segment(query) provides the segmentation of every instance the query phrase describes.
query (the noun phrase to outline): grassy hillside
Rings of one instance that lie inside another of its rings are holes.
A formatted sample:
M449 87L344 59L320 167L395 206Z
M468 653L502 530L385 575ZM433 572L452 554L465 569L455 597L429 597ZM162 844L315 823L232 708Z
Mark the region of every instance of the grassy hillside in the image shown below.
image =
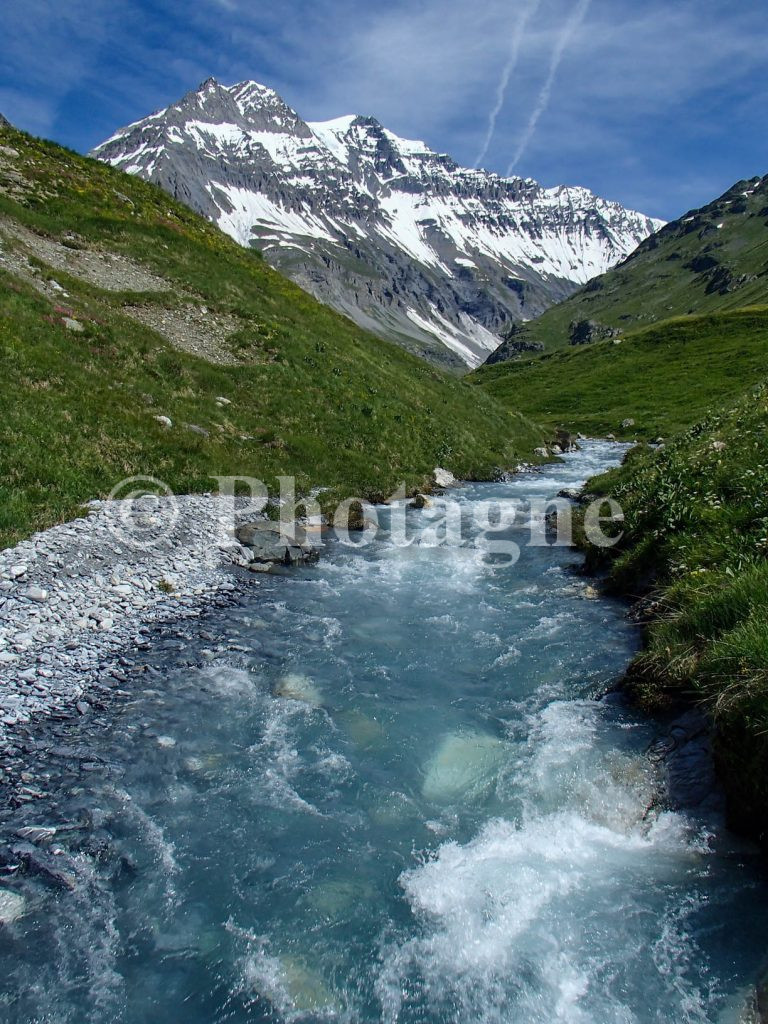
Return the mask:
M551 428L557 426L599 437L611 432L620 437L653 439L685 429L711 409L736 398L765 374L768 363L768 306L702 316L678 318L626 337L618 344L611 340L549 353L527 362L510 362L482 368L470 377L483 391ZM631 418L636 424L622 429L621 423Z
M734 824L768 834L768 458L768 385L763 382L727 411L709 416L657 452L636 448L623 467L591 482L588 489L615 496L625 510L625 533L609 564L610 583L622 592L640 594L650 589L654 598L647 647L634 664L629 681L636 695L648 708L663 707L678 698L700 700L710 709L718 732L717 755L730 796Z
M626 333L678 316L699 315L768 303L768 176L738 183L715 202L685 215L642 243L622 264L593 281L537 319L518 328L511 342L543 346L546 351L570 347L571 323L587 321Z
M402 480L416 487L437 463L464 477L484 476L526 454L541 440L538 429L466 383L452 379L331 312L159 189L61 148L3 127L0 137L0 546L76 514L83 501L107 494L118 480L137 473L158 476L178 491L211 489L211 474L248 474L272 483L278 474L296 474L304 491L319 484L333 489L323 498L328 507L340 495L382 496Z

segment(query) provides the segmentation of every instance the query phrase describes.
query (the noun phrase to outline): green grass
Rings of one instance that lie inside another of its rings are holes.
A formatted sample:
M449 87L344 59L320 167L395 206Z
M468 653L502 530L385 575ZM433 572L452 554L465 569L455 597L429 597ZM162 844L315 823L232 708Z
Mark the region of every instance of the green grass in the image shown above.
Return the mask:
M602 566L608 570L608 584L624 594L651 594L654 604L645 647L628 675L629 690L650 710L682 700L702 703L710 712L716 728L718 758L730 798L732 821L740 827L763 831L768 821L768 385L760 384L724 413L712 414L656 452L642 447L633 451L622 468L590 482L588 489L616 497L626 516L624 537ZM593 549L589 557L595 569L606 556Z
M12 171L24 181L21 187L0 167L0 214L54 240L75 231L86 247L133 257L171 283L171 294L141 294L140 301L171 308L189 296L206 305L212 318L225 313L240 318L243 328L232 341L244 362L224 367L172 348L162 337L127 317L121 305L132 296L110 293L44 267L70 294L62 303L87 327L81 335L65 330L55 303L6 270L0 276L0 547L77 514L85 500L105 495L124 477L143 473L161 478L178 492L211 490L214 475L247 475L265 480L274 490L277 475L296 475L302 493L317 485L331 488L322 501L328 508L342 496L384 497L403 479L410 489L421 486L435 464L444 464L459 476L480 479L528 454L542 439L538 428L469 385L431 367L337 315L268 267L256 253L240 248L218 230L155 187L59 147L8 129L0 129L0 143L18 150ZM183 423L200 425L210 433L207 439L184 428ZM170 417L174 427L166 430L155 421L156 414ZM214 400L221 395L232 403L222 408Z
M481 368L468 379L496 399L551 428L559 427L597 437L612 433L619 437L653 440L676 433L707 414L709 410L741 395L744 389L762 378L768 364L768 306L676 319L626 336L619 345L610 340L544 355L527 362L509 362ZM625 419L633 419L636 425L626 430L620 426Z

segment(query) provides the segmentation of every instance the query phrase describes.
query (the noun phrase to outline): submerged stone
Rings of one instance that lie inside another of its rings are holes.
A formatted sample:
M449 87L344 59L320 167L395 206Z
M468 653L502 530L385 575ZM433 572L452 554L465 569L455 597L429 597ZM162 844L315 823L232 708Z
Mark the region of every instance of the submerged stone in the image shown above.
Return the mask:
M26 908L26 903L24 897L17 893L4 889L0 889L0 925L8 926L16 921L24 915Z
M436 752L426 765L422 793L428 800L447 801L472 795L479 796L491 785L498 769L507 752L507 746L503 741L491 735L477 733L447 734Z
M303 702L316 707L322 706L323 700L322 694L309 677L298 673L289 673L282 676L276 684L273 692L275 696Z

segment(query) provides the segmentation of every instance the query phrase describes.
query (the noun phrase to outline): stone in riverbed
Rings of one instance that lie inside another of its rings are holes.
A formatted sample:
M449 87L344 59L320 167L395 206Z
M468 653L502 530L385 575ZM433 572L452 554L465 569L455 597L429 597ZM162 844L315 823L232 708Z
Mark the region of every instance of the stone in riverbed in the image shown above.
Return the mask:
M491 735L476 733L448 734L426 766L422 792L427 799L444 802L481 796L492 784L501 762L508 754L508 748L503 741Z
M7 926L12 924L24 915L26 906L24 897L17 893L4 889L0 889L0 925Z
M432 503L426 495L419 493L418 492L410 502L408 506L409 509L420 510L430 508Z
M57 829L53 827L43 826L25 826L16 831L16 836L21 839L35 844L49 841L57 835Z
M291 525L290 532L281 530L281 524L265 520L242 525L235 532L236 539L244 547L251 551L254 561L287 565L305 564L316 560L319 555L301 527Z
M76 876L64 868L67 863L66 858L58 858L42 851L27 842L11 846L12 853L19 857L30 873L38 874L48 882L56 886L73 892L76 887ZM56 861L62 860L61 865Z
M43 603L47 601L49 595L47 591L37 586L30 586L24 594L28 599L39 603Z
M273 691L275 696L303 702L315 707L321 707L323 702L322 694L319 690L307 676L297 673L289 673L279 679Z

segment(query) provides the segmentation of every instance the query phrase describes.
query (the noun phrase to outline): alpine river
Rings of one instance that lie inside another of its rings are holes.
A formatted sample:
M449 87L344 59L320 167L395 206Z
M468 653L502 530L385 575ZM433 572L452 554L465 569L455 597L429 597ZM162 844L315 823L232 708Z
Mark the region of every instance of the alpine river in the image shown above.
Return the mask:
M219 1024L336 1021L352 1024L677 1024L740 1021L744 1000L768 949L768 896L757 853L726 834L715 818L667 810L655 800L657 771L647 753L655 728L615 699L597 699L624 670L640 639L622 604L596 596L572 570L580 556L564 547L525 547L516 566L490 565L482 546L436 547L418 540L406 548L381 539L361 552L332 546L318 565L283 577L257 577L240 606L210 611L179 640L157 639L107 727L89 737L93 764L64 784L54 815L59 823L88 820L88 837L75 830L58 834L75 888L38 886L18 921L0 930L0 1021L18 1024ZM468 514L476 503L551 496L614 464L622 448L593 441L558 465L502 483L466 486L452 494ZM412 511L407 524L417 535L430 527L429 512ZM519 522L512 534L524 545L527 527Z

